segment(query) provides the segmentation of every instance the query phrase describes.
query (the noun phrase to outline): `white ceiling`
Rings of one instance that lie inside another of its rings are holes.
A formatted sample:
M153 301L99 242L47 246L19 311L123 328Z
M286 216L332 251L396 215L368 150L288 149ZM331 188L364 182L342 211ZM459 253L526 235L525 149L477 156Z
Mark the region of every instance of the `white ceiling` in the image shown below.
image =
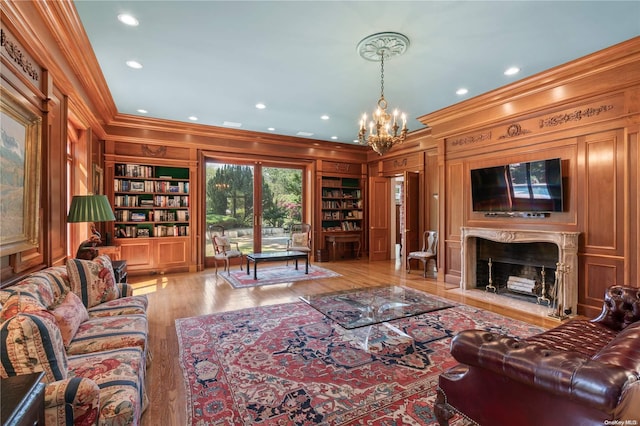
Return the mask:
M198 116L197 123L225 127L224 121L242 123L241 129L292 136L302 131L314 134L309 138L350 143L357 137L358 122L363 112L372 113L380 93L380 63L363 60L356 51L357 43L368 35L384 31L402 32L411 42L405 54L385 62L385 96L391 109L398 108L407 114L409 131L424 127L415 118L640 35L640 2L628 1L201 1L102 1L76 0L76 6L119 112L187 122L189 116ZM117 20L118 13L132 13L139 21L138 27L127 27ZM522 68L518 75L507 77L502 72L511 65ZM144 66L135 71L124 64L132 58ZM462 97L455 93L462 86L470 91ZM255 109L258 102L265 103L266 109ZM319 118L326 113L330 120Z

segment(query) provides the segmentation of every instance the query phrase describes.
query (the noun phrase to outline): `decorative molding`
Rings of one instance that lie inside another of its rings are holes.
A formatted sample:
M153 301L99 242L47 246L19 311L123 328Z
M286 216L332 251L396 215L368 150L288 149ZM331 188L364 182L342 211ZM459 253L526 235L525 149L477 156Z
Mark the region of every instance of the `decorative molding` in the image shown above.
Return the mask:
M579 121L585 118L589 118L597 116L602 113L612 110L614 106L610 104L594 108L595 107L590 107L580 110L576 110L570 113L558 114L545 119L541 119L539 122L539 128L558 126L573 121Z
M148 157L162 157L166 156L167 149L166 145L161 146L154 150L148 145L144 144L146 145L141 145L141 148L142 154Z
M38 83L40 76L38 70L34 67L27 54L23 53L23 52L17 43L8 39L8 36L4 29L0 29L0 47L4 47L4 48L8 55L22 70L25 73L33 80Z
M510 124L512 125L508 126L506 134L502 135L503 136L498 137L498 139L502 139L520 136L530 133L532 131L525 129L524 130L520 124Z
M339 172L347 172L350 170L351 164L347 163L333 163L334 168Z
M407 158L405 158L400 161L396 159L394 159L394 167L400 168L403 167L407 166L408 160L407 162Z
M452 146L465 145L479 142L491 139L491 132L487 132L481 134L469 136L457 139L452 140L451 143Z

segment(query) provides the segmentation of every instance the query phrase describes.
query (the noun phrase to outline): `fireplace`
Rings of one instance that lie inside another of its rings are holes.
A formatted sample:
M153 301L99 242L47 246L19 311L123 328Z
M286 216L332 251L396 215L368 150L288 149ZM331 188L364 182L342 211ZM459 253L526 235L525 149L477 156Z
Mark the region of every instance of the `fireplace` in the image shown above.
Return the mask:
M556 316L563 317L577 312L578 291L577 286L577 253L579 233L569 232L514 230L462 227L462 271L461 290L480 289L484 291L490 277L494 288L486 289L500 293L518 294L531 298L535 301L552 305ZM543 276L545 289L550 289L557 285L556 292L552 295L557 299L546 302L547 292L540 301L533 293L527 296L529 283L536 283L538 292L542 289ZM504 305L510 304L509 300L505 298ZM489 258L492 264L489 269Z

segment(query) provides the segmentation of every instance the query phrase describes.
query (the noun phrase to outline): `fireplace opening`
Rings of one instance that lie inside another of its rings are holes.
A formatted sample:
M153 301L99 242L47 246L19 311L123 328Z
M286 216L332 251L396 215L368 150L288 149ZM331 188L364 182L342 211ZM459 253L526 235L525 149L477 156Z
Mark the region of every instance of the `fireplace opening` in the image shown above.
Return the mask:
M504 243L478 238L476 244L476 280L475 287L502 295L529 302L551 305L555 302L556 293L555 288L556 265L559 260L559 251L556 244L545 242L526 242Z

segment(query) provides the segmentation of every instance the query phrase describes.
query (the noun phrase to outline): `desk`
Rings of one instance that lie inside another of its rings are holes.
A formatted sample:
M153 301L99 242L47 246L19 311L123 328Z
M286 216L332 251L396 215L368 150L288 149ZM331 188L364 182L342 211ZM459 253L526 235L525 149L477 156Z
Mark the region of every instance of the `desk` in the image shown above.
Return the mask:
M44 425L44 392L45 386L41 381L45 373L40 372L38 373L21 375L0 379L1 403L1 410L0 423L6 426L39 425Z
M361 242L361 233L355 234L346 234L326 235L325 238L326 243L331 244L332 250L331 259L335 262L336 254L336 244L352 243L354 246L354 250L356 253L356 258L360 258Z

